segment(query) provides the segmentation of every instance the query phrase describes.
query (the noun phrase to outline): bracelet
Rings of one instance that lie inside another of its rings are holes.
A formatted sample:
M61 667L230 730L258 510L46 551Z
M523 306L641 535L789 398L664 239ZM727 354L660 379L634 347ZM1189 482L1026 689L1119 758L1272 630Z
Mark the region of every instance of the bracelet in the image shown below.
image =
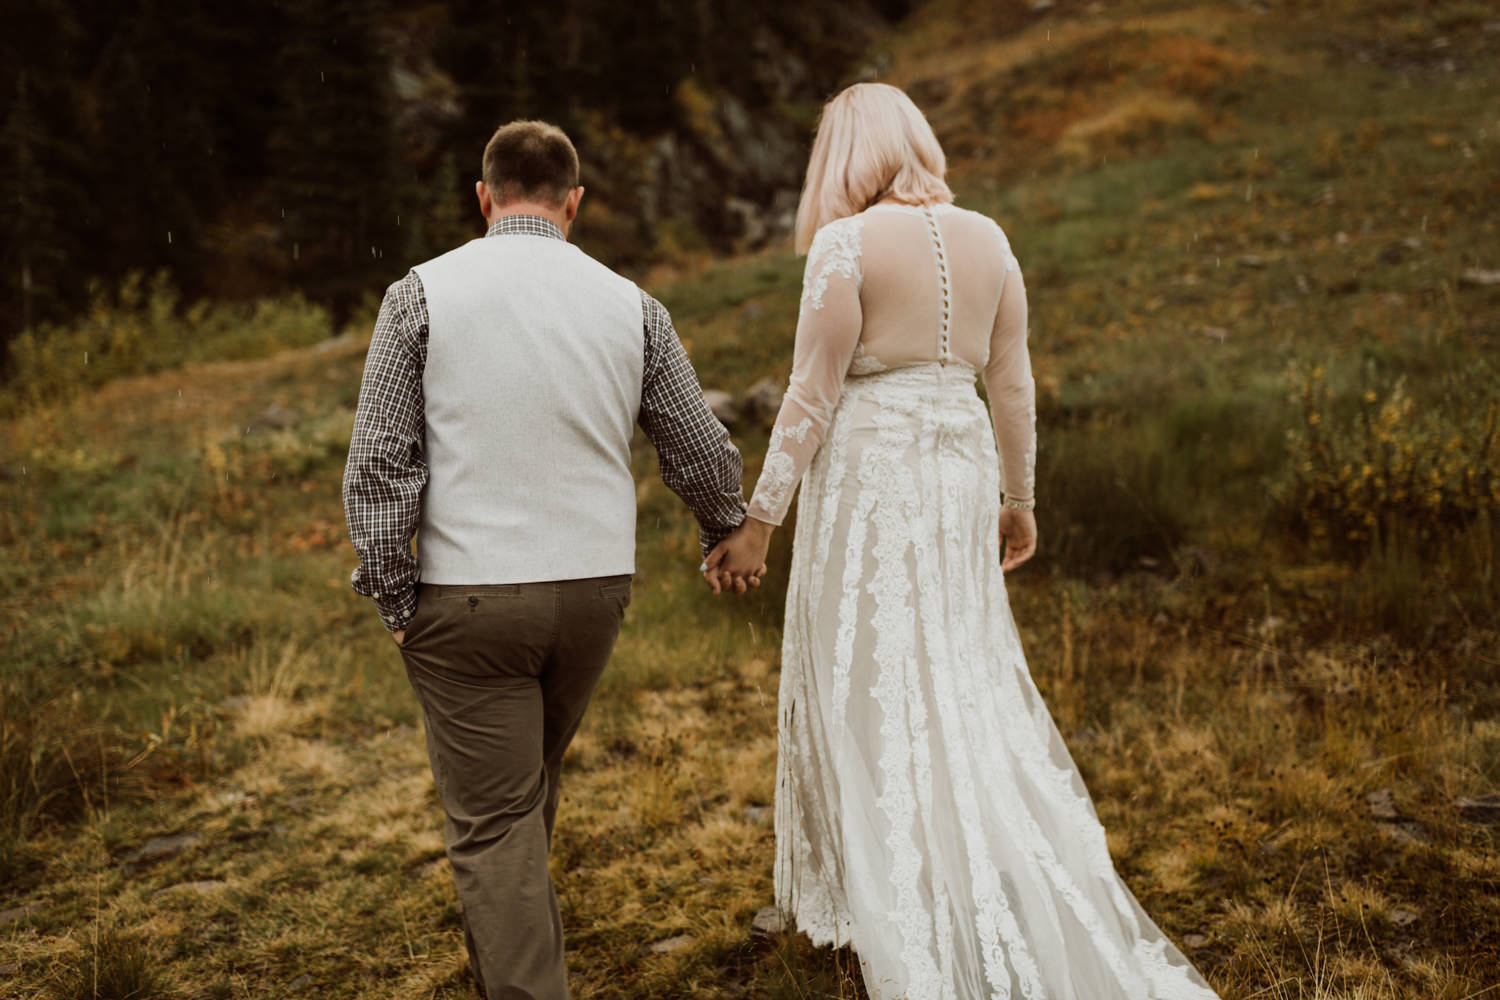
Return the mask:
M1036 503L1035 499L1019 500L1007 496L1002 499L1003 506L1013 509L1023 511L1030 511L1035 509Z

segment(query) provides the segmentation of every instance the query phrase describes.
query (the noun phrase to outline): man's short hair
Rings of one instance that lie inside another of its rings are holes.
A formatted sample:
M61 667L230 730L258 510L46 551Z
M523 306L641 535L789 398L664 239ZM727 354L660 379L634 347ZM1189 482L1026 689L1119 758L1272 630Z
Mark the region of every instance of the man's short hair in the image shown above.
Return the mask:
M536 120L516 120L500 127L486 145L482 162L482 180L498 204L526 201L551 206L562 206L569 192L579 183L579 160L572 142L561 129L549 123Z

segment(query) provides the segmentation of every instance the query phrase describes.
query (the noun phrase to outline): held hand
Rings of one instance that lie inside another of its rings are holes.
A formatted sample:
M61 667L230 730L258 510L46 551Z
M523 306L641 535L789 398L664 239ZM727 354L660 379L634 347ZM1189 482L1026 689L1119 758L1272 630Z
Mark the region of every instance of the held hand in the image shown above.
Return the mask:
M396 644L400 647L404 645L405 629L400 629L390 633Z
M1035 554L1037 543L1037 527L1034 512L1018 510L1007 507L1002 509L999 520L999 535L1001 544L1004 548L1002 571L1007 573L1019 567Z
M757 587L766 569L765 559L774 526L748 517L740 528L717 545L709 554L702 567L706 583L716 595L728 590L742 595L749 587Z

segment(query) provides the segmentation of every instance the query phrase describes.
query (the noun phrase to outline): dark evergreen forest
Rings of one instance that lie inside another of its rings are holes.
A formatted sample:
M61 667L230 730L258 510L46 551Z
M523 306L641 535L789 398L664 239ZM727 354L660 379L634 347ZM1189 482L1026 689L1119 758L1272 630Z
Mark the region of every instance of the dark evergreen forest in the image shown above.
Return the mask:
M107 290L129 273L168 271L186 300L302 293L343 314L416 262L476 233L471 191L483 143L494 126L516 117L543 117L567 128L579 146L590 192L579 240L613 264L639 264L689 245L722 250L766 237L762 216L786 211L820 102L852 73L874 27L903 14L908 0L764 0L756 4L683 0L436 0L240 0L232 5L140 0L8 0L0 27L0 228L0 342L28 327L64 319L86 303L91 284Z

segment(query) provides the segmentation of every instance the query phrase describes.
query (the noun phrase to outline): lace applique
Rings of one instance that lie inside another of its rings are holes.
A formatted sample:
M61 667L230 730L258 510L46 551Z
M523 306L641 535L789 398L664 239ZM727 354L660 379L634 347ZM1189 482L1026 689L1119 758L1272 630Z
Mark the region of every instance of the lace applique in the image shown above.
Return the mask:
M784 515L791 498L791 494L796 485L796 463L794 457L784 449L784 444L789 438L799 444L804 443L812 425L811 419L806 417L794 426L777 426L773 429L762 471L751 501L751 506L779 518Z
M821 309L830 277L836 273L859 284L863 281L860 265L863 218L852 216L829 223L818 231L809 250L801 300L801 308Z
M887 366L874 356L866 352L863 343L858 343L855 348L848 371L849 374L858 376L871 374L887 370Z

